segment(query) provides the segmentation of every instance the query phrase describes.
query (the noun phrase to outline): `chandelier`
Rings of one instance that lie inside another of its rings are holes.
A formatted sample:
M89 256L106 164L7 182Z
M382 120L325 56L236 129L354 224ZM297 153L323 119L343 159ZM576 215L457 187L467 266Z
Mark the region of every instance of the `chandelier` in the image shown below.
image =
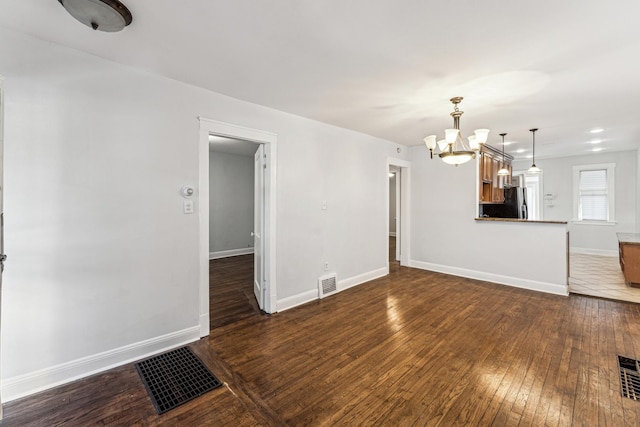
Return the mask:
M457 165L465 163L474 158L475 158L476 152L480 150L481 144L486 143L489 132L489 129L478 129L474 131L474 135L468 137L469 143L465 143L463 138L460 134L460 117L464 112L459 110L458 105L463 99L463 97L454 97L449 100L454 104L454 111L449 114L454 118L453 128L449 129L445 129L445 139L437 140L437 135L430 135L423 139L427 147L430 151L430 157L433 158L433 154L437 145L440 150L439 157L447 164Z

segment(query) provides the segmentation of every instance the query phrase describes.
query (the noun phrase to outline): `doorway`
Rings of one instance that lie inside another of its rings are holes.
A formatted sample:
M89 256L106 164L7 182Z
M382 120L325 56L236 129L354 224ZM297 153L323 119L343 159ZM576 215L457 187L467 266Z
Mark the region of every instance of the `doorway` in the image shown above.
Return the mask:
M409 233L410 226L409 221L409 211L410 177L409 173L410 163L400 159L388 158L386 171L387 181L386 189L387 199L387 224L386 228L387 254L387 272L389 272L391 267L409 266L410 255L409 250L410 246Z
M400 188L400 170L398 167L391 165L388 172L389 182L389 260L390 266L399 265L400 257L400 245L397 244L400 239L400 200L401 200L399 188Z
M261 144L214 135L209 135L209 142L209 288L211 305L210 316L210 330L220 327L252 315L259 314L264 305L262 291L263 274L264 270L261 243L264 216L263 157L264 149Z
M258 280L256 302L265 313L272 313L276 311L275 256L275 176L276 160L275 156L277 136L271 133L207 119L200 118L199 171L199 256L200 260L199 277L200 301L200 337L209 335L210 315L209 279L210 237L209 231L210 209L209 183L210 173L209 154L210 136L237 141L242 141L244 145L251 144L260 154L259 159L253 154L254 168L262 171L260 187L262 191L254 192L254 196L260 196L261 209L262 215L254 216L259 223L252 228L253 235L248 236L253 240L254 246L259 245L261 269L254 271L254 278Z

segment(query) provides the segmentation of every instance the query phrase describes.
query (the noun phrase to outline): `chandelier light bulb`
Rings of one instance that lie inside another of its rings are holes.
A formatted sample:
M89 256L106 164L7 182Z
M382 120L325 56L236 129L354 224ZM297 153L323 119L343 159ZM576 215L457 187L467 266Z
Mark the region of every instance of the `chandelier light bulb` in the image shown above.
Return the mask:
M480 149L480 144L478 143L475 135L472 135L468 137L469 145L472 150L476 151Z
M478 129L474 131L478 144L483 144L487 142L488 136L488 135L490 131L489 129Z

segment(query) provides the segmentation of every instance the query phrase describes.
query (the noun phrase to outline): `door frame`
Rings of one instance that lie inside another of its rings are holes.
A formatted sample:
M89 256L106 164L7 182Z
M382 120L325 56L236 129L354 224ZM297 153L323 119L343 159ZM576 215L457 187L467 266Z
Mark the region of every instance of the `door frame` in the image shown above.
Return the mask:
M0 74L0 226L3 230L0 230L0 239L3 239L0 243L0 252L4 255L4 229L3 206L4 184L3 176L4 156L4 103L3 78ZM0 319L1 317L1 309L2 305L1 301L2 291L2 276L4 268L4 260L0 260ZM0 395L0 422L3 418L2 399ZM0 325L0 336L1 334L1 327Z
M268 171L265 175L264 222L265 228L263 232L264 263L265 291L264 312L269 313L277 312L276 259L276 188L277 134L211 119L199 117L200 128L199 145L199 193L198 197L199 231L199 303L200 337L208 336L210 331L209 270L209 135L214 135L250 141L264 145L266 157L266 167Z
M399 170L396 175L396 179L400 181L400 190L396 195L396 199L400 198L399 211L396 211L396 215L399 219L400 227L396 227L396 239L400 239L400 266L409 266L410 256L410 221L409 217L410 207L410 162L405 160L389 157L387 157L386 167L384 176L387 177L391 166L396 166ZM389 203L390 203L388 178L386 180L386 211L385 240L387 243L385 246L386 252L385 254L387 273L389 273L388 249L389 233Z

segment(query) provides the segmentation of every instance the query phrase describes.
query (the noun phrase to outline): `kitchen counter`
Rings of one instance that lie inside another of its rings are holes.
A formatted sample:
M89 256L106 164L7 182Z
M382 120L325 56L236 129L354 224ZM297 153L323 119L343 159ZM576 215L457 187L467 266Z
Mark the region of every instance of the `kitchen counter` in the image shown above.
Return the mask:
M529 220L514 218L507 218L485 217L479 217L474 219L477 221L484 221L505 222L509 222L530 223L553 224L562 224L566 225L568 221L556 221L534 220ZM638 240L639 245L640 244L640 240ZM640 233L638 236L640 237ZM618 233L621 234L623 233Z
M625 244L640 245L640 233L617 233L617 237L619 242Z

